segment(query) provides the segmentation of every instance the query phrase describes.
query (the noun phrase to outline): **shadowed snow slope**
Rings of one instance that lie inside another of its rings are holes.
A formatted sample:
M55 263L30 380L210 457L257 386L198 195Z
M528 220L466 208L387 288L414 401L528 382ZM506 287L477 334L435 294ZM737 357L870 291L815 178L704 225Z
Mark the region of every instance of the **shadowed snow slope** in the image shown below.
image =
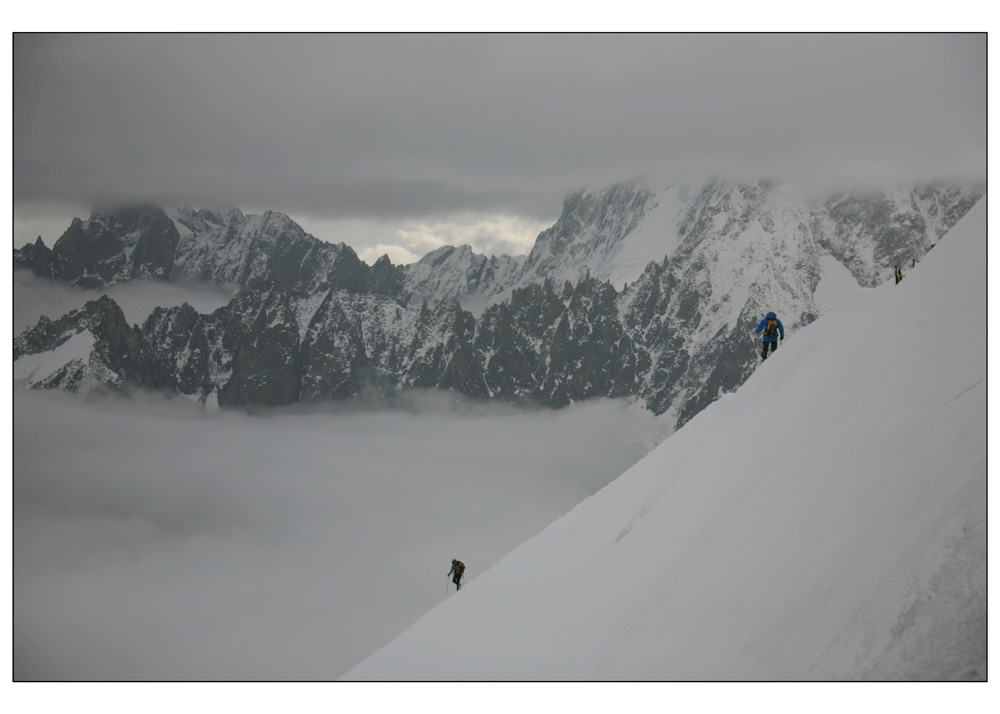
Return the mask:
M836 309L791 337L736 393L725 395L624 474L488 570L345 676L363 680L699 680L986 679L987 649L986 551L987 495L986 201L985 197L900 284L855 291Z

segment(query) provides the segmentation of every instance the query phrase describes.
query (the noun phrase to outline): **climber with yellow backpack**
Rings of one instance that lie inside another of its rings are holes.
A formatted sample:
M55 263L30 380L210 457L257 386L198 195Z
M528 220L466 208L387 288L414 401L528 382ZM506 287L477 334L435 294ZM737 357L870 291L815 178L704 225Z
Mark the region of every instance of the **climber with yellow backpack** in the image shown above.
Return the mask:
M767 358L770 350L772 352L776 351L779 339L784 340L784 329L782 324L774 312L768 312L764 319L759 323L754 333L759 335L763 332L762 343L762 351L761 355L763 360Z
M449 577L453 575L452 582L456 583L456 591L461 589L460 581L464 573L465 567L464 563L453 558L451 568L448 573Z

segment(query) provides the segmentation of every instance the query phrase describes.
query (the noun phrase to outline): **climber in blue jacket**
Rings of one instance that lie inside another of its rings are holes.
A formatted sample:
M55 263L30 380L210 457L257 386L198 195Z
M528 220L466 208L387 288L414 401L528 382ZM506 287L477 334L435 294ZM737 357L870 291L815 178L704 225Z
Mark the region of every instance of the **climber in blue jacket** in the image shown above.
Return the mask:
M782 324L774 312L768 312L764 319L761 320L756 329L755 334L761 334L763 331L761 358L765 360L770 352L776 351L779 339L784 340L784 329Z

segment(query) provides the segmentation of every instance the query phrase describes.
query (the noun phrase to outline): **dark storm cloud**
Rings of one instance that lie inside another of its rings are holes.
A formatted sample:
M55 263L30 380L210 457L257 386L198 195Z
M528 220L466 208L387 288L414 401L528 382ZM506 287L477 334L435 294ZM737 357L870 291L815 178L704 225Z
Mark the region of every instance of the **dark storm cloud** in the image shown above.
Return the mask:
M516 35L24 35L14 37L14 201L100 202L145 199L169 203L255 205L329 218L379 218L443 215L463 210L551 217L566 191L578 185L627 178L640 173L716 171L755 175L880 172L925 178L939 173L985 172L986 118L986 34Z

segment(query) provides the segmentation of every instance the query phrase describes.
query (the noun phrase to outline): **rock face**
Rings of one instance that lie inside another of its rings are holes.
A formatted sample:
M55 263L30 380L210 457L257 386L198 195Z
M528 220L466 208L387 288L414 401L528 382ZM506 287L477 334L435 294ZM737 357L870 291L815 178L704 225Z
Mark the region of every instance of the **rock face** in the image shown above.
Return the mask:
M323 284L356 291L395 295L402 291L403 274L385 258L371 267L362 262L353 250L342 243L337 245L315 239L284 214L269 211L260 216L246 216L236 208L223 211L180 209L169 215L158 207L146 206L94 212L86 222L76 218L51 250L51 269L47 269L46 248L41 240L14 252L15 265L80 287L97 288L142 277L163 280L193 278L246 288L275 279L289 289L312 290Z
M105 212L94 212L87 222L76 219L52 248L53 275L79 287L94 288L139 277L168 279L174 270L174 255L179 239L179 234L173 222L160 210L147 207L137 207Z
M121 308L105 295L53 322L43 317L34 328L25 331L14 341L15 380L37 388L58 388L76 392L87 386L125 391L135 386L156 389L173 389L174 382L151 352L143 334L138 327L129 327Z
M862 286L872 287L883 282L884 270L897 265L904 270L920 259L980 198L982 191L963 191L954 187L938 186L920 186L909 192L896 192L887 194L838 196L827 201L824 212L814 215L812 229L820 238L819 243L848 268Z
M636 230L647 215L657 204L657 193L637 182L616 185L597 191L580 191L572 193L565 200L561 217L554 226L540 234L525 263L521 278L522 282L534 282L547 278L560 282L568 279L574 281L589 270L597 277L608 278L607 266L613 265L627 235Z
M396 268L385 258L367 267L348 246L321 243L279 213L247 218L239 212L182 211L172 217L149 210L75 221L48 257L41 240L15 253L17 262L81 285L139 275L164 278L182 274L245 286L227 306L203 316L187 305L154 311L142 327L128 328L114 303L105 298L54 322L45 319L15 340L15 370L29 385L77 390L86 378L124 389L133 384L202 397L215 394L220 405L248 407L355 398L367 390L388 394L411 388L445 388L474 398L526 400L554 407L597 396L634 397L680 426L717 397L743 383L759 359L753 329L766 311L777 311L790 335L822 314L816 295L832 260L861 287L880 284L920 259L983 194L983 189L925 187L875 195L841 195L813 204L788 200L781 185L765 181L749 184L712 183L660 193L633 183L569 196L557 225L542 233L527 260L477 257L468 247L441 248L410 267ZM93 356L83 360L63 344L83 331L93 336ZM58 368L25 376L44 353ZM635 256L660 250L669 255L634 266ZM462 307L462 299L478 303L478 313Z
M286 215L270 211L260 216L245 216L237 209L217 212L202 210L180 209L173 220L184 230L177 248L176 261L178 271L186 276L248 288L273 279L289 289L311 291L323 284L354 291L396 294L402 279L387 261L380 261L376 270L364 264L349 246L321 241L308 234Z
M464 245L459 247L445 246L429 253L412 265L402 267L404 279L400 296L405 303L417 306L426 300L432 303L461 301L466 302L475 302L484 306L495 300L511 288L521 278L523 260L504 255L488 257L474 253L470 246Z
M52 252L44 243L40 235L33 244L29 243L19 250L15 250L14 255L15 265L29 270L39 276L49 278L54 277Z
M219 386L218 396L220 405L284 405L298 401L300 376L299 351L299 337L290 297L275 284L262 286L256 293L242 295L235 300L223 321L222 348L232 367L228 382Z

